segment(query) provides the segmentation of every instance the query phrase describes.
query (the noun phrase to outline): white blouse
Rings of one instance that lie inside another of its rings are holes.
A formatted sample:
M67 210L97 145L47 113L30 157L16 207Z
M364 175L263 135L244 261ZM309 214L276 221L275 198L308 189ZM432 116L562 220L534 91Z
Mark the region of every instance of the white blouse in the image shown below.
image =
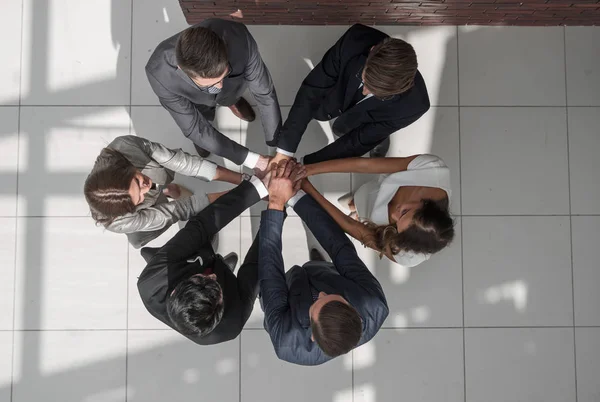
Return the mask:
M354 201L359 218L365 218L378 225L389 225L388 205L400 187L409 186L434 187L443 189L448 195L449 199L451 195L450 182L450 171L441 158L433 155L426 154L418 156L408 164L407 170L389 174L382 174L375 180L370 181L361 186L354 194ZM430 258L431 255L411 252L400 252L394 256L397 263L406 267L413 267Z

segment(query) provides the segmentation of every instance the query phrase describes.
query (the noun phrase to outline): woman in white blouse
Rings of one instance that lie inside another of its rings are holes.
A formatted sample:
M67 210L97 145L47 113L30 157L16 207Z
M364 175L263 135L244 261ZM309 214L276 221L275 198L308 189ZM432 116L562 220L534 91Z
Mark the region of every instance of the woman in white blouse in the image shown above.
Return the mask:
M343 197L340 201L347 201L354 219L341 212L316 190L307 179L303 184L303 189L315 199L336 221L348 234L397 263L409 267L416 266L447 246L454 238L454 223L449 212L449 199L451 195L449 169L439 157L431 155L416 155L408 157L386 158L350 158L326 161L305 166L307 176L328 173L364 173L379 174L379 177L364 184L349 197Z

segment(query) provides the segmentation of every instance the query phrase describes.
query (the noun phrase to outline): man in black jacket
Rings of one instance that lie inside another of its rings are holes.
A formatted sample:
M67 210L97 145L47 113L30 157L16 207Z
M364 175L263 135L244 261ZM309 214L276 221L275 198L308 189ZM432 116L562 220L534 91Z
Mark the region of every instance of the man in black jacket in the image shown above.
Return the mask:
M349 29L325 55L322 60L303 81L287 119L279 135L277 154L273 162L293 156L310 120L327 121L337 117L332 128L335 135L339 137L336 141L320 150L304 157L304 163L309 164L334 159L360 156L372 150L371 156L384 157L389 147L389 136L419 119L429 109L430 104L424 80L417 68L417 57L411 45L400 39L394 39L374 28L356 24Z
M267 191L263 183L255 177L248 181L244 181L234 189L222 196L197 215L189 220L185 227L160 249L142 249L142 254L148 263L138 279L138 289L144 305L153 316L196 343L202 345L209 345L232 340L238 336L251 313L258 294L258 234L255 239L236 277L220 255L215 254L209 240L241 213L267 195Z
M269 159L250 151L244 146L230 139L212 126L217 105L228 106L236 116L245 121L254 121L255 115L251 105L241 97L246 88L252 93L261 116L267 145L275 145L273 141L281 126L281 114L275 89L269 72L260 55L256 42L246 27L242 23L217 19L207 19L165 40L157 46L146 66L147 77L162 106L168 110L186 137L194 143L200 156L206 157L211 152L251 169L256 168L264 170Z
M277 356L282 360L301 365L318 365L348 352L357 346L367 342L375 336L388 315L389 311L382 287L358 256L354 246L342 230L325 210L310 196L298 191L293 182L295 161L281 161L270 179L268 209L262 212L259 234L259 278L261 293L261 304L265 314L264 326L270 336ZM332 264L318 258L285 272L282 254L282 231L285 215L284 210L286 202L293 208L308 227L331 258Z

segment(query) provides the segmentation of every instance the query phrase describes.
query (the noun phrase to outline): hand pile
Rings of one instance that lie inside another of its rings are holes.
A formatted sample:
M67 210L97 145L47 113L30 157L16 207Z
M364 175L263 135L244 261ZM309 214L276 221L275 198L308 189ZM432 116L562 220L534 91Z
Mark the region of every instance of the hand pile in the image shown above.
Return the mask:
M273 209L284 210L286 202L295 195L301 188L302 181L306 176L306 167L294 159L285 159L276 163L272 163L269 170L263 178L263 182L267 188L269 193L269 209Z

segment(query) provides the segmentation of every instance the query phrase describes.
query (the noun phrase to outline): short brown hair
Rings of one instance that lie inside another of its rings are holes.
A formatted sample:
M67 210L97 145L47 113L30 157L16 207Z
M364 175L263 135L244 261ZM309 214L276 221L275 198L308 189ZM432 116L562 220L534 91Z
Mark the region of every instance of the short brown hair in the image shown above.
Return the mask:
M347 353L359 344L362 333L362 323L358 312L350 305L341 301L333 300L323 305L320 311L316 322L311 320L312 333L315 341L327 356L334 357Z
M176 57L178 65L185 73L192 77L207 78L218 78L228 69L228 63L227 48L225 42L214 32L209 29L202 27L190 27L183 31L178 38L176 45Z
M418 66L416 54L412 46L408 43L400 39L387 38L371 49L364 68L364 85L377 97L384 98L403 93L410 89L414 84L414 80Z
M87 202L90 207L92 218L99 224L107 226L118 217L135 211L136 207L129 193L131 182L139 170L120 152L110 148L104 148L98 157L91 172L86 179L84 186L84 194Z

